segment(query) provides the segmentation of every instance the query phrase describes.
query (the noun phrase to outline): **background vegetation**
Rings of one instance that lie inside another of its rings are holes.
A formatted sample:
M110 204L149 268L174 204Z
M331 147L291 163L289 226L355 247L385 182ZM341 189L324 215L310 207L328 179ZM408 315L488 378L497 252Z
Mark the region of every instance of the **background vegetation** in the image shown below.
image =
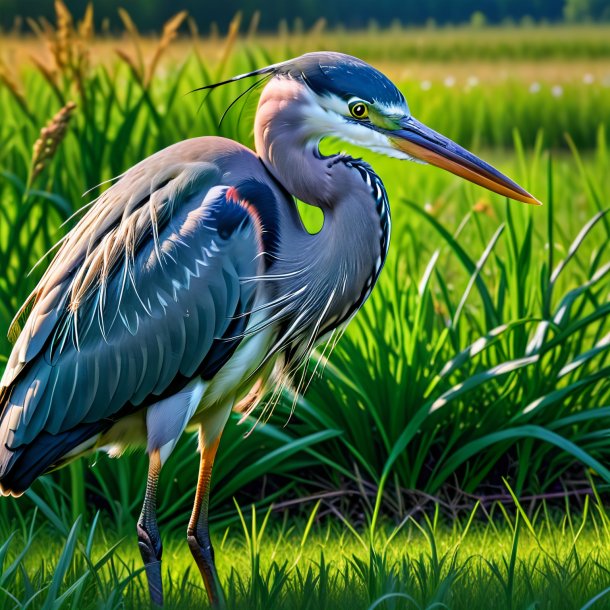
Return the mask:
M244 88L238 84L220 88L208 97L184 94L201 85L310 50L330 48L359 55L383 69L403 89L414 115L485 157L535 193L546 205L536 209L509 202L433 169L366 155L387 184L393 211L392 250L378 289L329 357L332 345L319 351L308 372L315 373L305 397L283 394L268 424L232 421L222 441L214 478L212 516L227 562L224 567L234 607L440 607L473 607L472 582L478 582L477 599L502 599L496 607L580 607L608 588L606 489L610 482L608 433L610 421L609 220L605 214L610 186L607 122L610 105L610 30L599 26L486 29L326 31L320 22L313 30L258 34L256 20L243 24L235 17L226 36L199 37L195 23L181 13L166 23L161 38L142 38L128 13L119 13L125 30L120 40L96 37L91 10L77 22L60 2L54 24L31 22L34 38L4 37L0 57L0 326L5 329L45 267L29 270L75 221L71 215L104 187L96 187L158 149L188 137L217 133L250 144L256 94L237 104L219 125L223 112ZM33 599L32 605L141 605L144 594L135 556L134 525L144 489L146 462L138 453L116 461L96 456L39 481L23 499L0 501L2 535L0 582L8 608ZM162 472L160 515L164 533L182 532L188 519L197 467L194 439L185 437ZM169 536L173 599L179 605L202 596L182 547ZM275 503L269 527L236 510L233 497L241 507L254 501L260 511ZM8 340L0 336L0 368L11 348Z
M264 11L259 11L260 3L255 0L228 0L222 3L202 3L195 0L184 0L180 6L188 11L205 31L219 27L226 28L237 11L243 11L247 20L258 12L258 20L265 31L275 30L280 24L308 28L321 19L333 27L400 26L429 26L470 23L479 27L485 23L502 24L542 22L557 22L564 18L571 22L610 20L610 8L605 0L454 0L430 0L423 2L380 0L374 4L363 0L337 0L331 3L320 0L295 0L289 3L277 2L265 2ZM47 0L29 0L25 6L17 0L1 0L0 25L6 28L21 28L25 25L23 17L43 17L51 21L53 17L53 4ZM175 7L161 0L137 0L129 3L129 10L136 23L146 32L157 31L161 23L172 16ZM116 29L121 26L116 10L123 5L119 0L96 0L96 22L102 28ZM76 14L83 14L88 0L69 0L66 6Z

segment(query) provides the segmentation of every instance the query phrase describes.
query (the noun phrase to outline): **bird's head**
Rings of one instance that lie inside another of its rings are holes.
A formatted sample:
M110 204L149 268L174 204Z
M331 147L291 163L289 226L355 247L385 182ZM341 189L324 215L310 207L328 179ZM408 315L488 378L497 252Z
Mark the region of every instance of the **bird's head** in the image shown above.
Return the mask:
M437 166L497 193L525 203L539 204L538 200L509 178L487 163L449 139L428 127L413 117L403 94L385 75L360 59L336 52L314 52L235 77L226 82L257 75L271 77L273 81L289 81L298 93L292 98L305 124L307 137L317 143L324 137L333 136L367 149L396 158L427 163Z

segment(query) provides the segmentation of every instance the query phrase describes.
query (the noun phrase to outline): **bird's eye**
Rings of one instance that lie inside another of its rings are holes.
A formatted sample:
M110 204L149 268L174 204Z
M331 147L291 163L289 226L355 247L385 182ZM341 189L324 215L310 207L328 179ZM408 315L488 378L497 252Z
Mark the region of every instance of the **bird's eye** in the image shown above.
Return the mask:
M350 102L348 106L351 114L354 118L359 119L365 119L368 115L368 107L363 101L359 100L355 100Z

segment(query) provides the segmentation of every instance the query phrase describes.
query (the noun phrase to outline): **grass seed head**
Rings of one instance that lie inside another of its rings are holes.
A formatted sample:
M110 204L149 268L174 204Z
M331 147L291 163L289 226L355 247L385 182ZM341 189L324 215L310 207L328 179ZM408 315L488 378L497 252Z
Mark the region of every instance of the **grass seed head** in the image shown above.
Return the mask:
M136 56L135 60L132 56L121 49L117 49L116 51L120 58L128 64L131 69L132 73L138 82L142 84L144 81L144 64L141 40L139 32L135 24L126 10L122 8L118 8L119 16L128 34L132 40L135 48Z
M190 15L187 19L187 24L191 38L195 41L199 40L199 35L200 35L198 26L196 20Z
M139 39L140 35L137 27L133 21L127 10L122 7L118 9L119 16L125 28L130 35L135 39Z
M70 12L61 0L55 0L55 8L57 20L57 30L55 40L55 44L53 48L55 60L59 68L64 69L70 66L72 62L72 55L74 32L73 18Z
M41 131L39 136L34 145L32 159L30 184L34 181L46 167L55 154L59 145L66 135L68 125L76 106L75 102L70 101L56 113L56 114Z
M53 67L46 64L36 57L32 56L31 59L39 71L48 83L56 90L58 90L58 74L57 70Z
M166 50L177 35L178 30L188 15L187 11L181 11L168 20L164 25L162 35L149 66L145 84L149 86L154 74L157 65L161 57Z
M238 37L242 16L241 11L238 11L230 22L229 29L226 37L221 59L219 63L219 73L223 74L226 65L228 61Z
M79 23L78 30L79 35L82 41L92 41L94 34L94 20L93 5L90 1L87 6L83 20Z
M252 16L248 27L248 31L247 36L249 40L255 37L259 27L261 14L259 10L256 10Z
M324 17L320 17L314 24L311 29L310 34L312 36L319 36L323 34L327 27L327 22Z

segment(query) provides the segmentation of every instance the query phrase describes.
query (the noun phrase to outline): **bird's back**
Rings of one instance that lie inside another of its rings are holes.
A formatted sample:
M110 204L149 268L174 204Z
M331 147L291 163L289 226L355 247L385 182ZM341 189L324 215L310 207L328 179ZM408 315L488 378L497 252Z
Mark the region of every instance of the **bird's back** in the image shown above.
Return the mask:
M77 447L85 447L122 417L179 391L194 378L211 379L230 357L242 339L258 284L241 280L258 275L264 262L261 222L273 222L276 193L263 183L266 171L254 153L236 143L219 138L200 138L173 145L133 167L102 195L68 235L29 300L33 307L11 353L0 387L0 484L4 492L20 493L37 475L58 464ZM236 189L256 187L258 201L267 201L262 212L243 204ZM273 236L273 226L265 233Z

